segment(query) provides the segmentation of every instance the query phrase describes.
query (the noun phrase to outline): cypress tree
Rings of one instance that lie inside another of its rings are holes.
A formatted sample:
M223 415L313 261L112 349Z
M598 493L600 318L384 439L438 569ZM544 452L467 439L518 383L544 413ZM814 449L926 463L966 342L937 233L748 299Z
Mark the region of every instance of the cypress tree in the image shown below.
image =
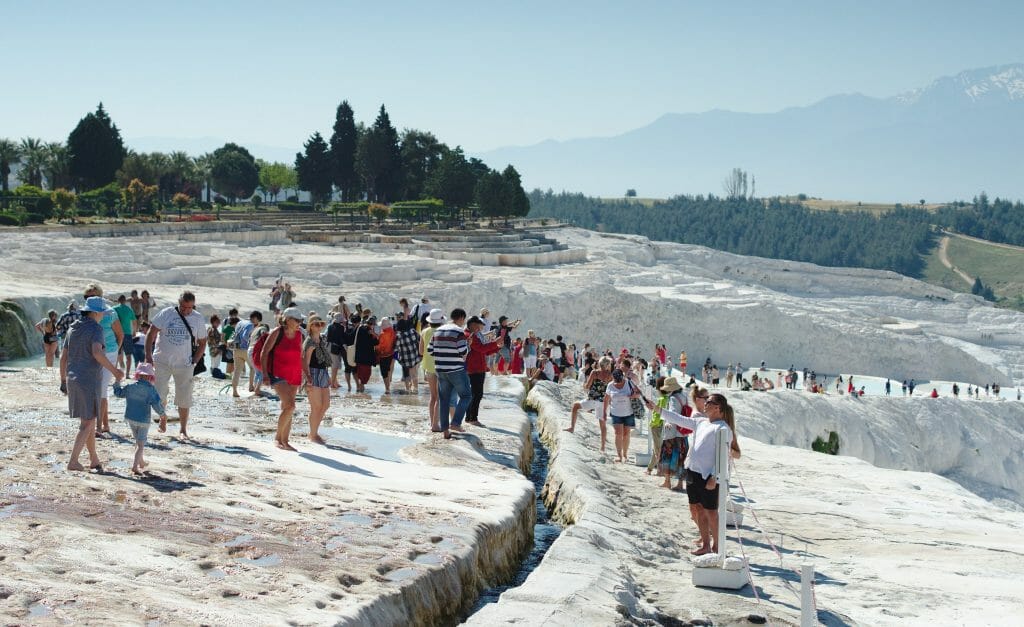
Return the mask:
M94 113L90 113L83 117L68 137L67 144L70 155L69 172L78 183L80 189L86 190L101 187L114 181L116 172L120 168L127 153L119 131L100 103Z

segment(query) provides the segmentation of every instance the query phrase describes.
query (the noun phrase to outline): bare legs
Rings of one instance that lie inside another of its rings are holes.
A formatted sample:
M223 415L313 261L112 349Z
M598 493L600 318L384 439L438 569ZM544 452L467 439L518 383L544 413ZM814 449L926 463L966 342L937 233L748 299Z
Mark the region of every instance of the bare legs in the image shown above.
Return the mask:
M617 461L621 463L625 462L628 457L630 434L631 427L621 424L614 424L615 436L615 442L617 457Z
M180 419L180 432L179 437L182 439L189 439L189 436L187 432L187 426L190 410L191 409L187 408L177 407Z
M143 459L144 443L142 442L137 442L132 471L133 473L140 474L144 471L147 466Z
M318 432L319 427L330 403L330 388L322 388L307 386L307 396L310 404L309 421L309 440L315 443L324 444L325 442Z
M440 429L439 414L439 394L437 376L433 373L428 373L425 375L429 386L430 393L429 414L432 430L436 431Z
M67 469L73 471L81 471L86 469L77 461L83 448L87 448L90 458L90 467L95 467L100 464L95 445L95 418L81 419L80 423L80 427L75 439Z
M564 429L566 432L573 433L575 428L579 410L581 409L581 402L575 402L572 407L571 416L571 423L569 428Z
M290 435L292 420L296 402L297 386L291 385L286 382L282 382L274 386L274 388L280 398L281 412L278 419L277 432L275 442L276 446L284 450L295 451L296 449L289 444L288 439Z
M49 343L44 343L45 363L47 368L53 367L55 357L58 345L57 342L53 342Z

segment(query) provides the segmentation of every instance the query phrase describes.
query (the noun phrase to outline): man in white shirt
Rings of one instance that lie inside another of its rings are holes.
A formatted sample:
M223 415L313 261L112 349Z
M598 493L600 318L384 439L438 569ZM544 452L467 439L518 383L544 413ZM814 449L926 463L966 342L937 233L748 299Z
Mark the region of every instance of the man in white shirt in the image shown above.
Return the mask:
M203 316L195 311L195 294L185 291L179 298L177 307L166 307L151 319L149 331L146 338L146 361L155 365L157 390L165 407L168 403L169 382L173 376L175 385L175 402L180 418L180 439L188 440L187 425L192 399L194 365L203 357L207 341L207 330ZM160 431L166 432L166 416L161 416Z

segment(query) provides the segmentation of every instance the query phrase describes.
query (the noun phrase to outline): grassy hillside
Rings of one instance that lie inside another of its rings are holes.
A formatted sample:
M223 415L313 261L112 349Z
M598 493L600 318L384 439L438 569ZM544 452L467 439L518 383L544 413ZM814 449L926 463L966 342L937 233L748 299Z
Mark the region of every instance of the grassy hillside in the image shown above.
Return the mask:
M810 209L825 210L835 209L839 211L863 211L876 214L888 212L895 209L897 203L865 203L857 201L820 199L821 198L808 198L802 201L796 196L789 196L784 199L793 202L799 202ZM904 203L903 206L911 206L933 211L943 205L935 204Z
M983 283L991 287L999 299L998 304L1020 310L1024 310L1024 249L1010 247L953 236L948 241L947 256L951 264L972 277L980 277ZM927 258L924 276L926 281L957 291L970 293L971 287L964 280L942 264L939 255L939 246L936 247Z

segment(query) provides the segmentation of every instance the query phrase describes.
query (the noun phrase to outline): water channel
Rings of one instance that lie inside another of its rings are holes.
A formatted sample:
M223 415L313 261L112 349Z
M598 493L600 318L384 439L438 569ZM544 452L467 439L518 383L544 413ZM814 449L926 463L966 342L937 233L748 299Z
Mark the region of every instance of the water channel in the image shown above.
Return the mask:
M541 562L548 549L562 532L562 526L549 518L548 511L542 499L542 493L547 478L549 459L549 452L539 437L536 411L529 410L527 414L530 420L534 455L531 463L530 478L534 485L536 504L536 514L533 545L529 553L524 559L512 580L502 585L492 587L483 591L469 614L475 613L488 604L497 602L502 593L523 584L529 575Z

